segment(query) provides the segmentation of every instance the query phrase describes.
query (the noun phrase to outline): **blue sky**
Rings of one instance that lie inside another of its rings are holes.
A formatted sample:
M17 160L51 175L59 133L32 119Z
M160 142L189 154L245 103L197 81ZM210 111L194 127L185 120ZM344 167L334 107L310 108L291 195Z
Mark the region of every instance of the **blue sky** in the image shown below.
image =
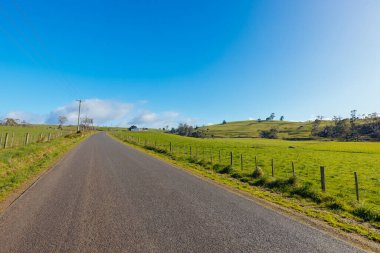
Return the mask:
M291 0L235 1L156 1L152 0L134 1L47 1L5 0L0 2L0 117L12 116L34 122L53 122L58 115L65 114L74 120L75 100L81 98L86 100L84 112L100 124L123 125L134 123L146 126L160 127L185 122L198 125L226 121L265 118L272 112L289 120L308 120L320 114L330 118L334 115L347 116L352 108L362 113L380 112L380 1L328 0L316 1Z

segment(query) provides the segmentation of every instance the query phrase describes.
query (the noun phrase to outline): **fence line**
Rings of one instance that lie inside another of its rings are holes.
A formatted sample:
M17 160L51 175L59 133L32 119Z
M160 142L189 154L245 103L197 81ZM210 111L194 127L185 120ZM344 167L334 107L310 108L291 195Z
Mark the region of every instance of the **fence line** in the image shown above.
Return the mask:
M112 134L122 140L151 149L154 149L159 152L162 151L166 152L174 158L185 159L189 159L193 161L204 161L205 163L209 162L211 165L215 165L214 153L218 159L216 164L230 166L235 169L236 162L242 171L249 168L249 159L245 159L244 153L235 153L232 151L233 147L215 149L215 148L206 147L202 146L202 148L196 144L192 145L184 145L186 144L179 145L172 141L163 141L161 142L155 139L153 143L147 139L141 140L141 137L135 137L126 133L113 132ZM326 193L326 181L325 166L320 166L320 175L321 191ZM357 172L354 172L354 187L356 195L356 199L359 203L359 185ZM300 169L297 176L295 162L291 160L291 165L289 174L294 177L301 177ZM263 161L258 159L257 155L254 156L252 171L259 169ZM275 178L275 159L270 159L271 176ZM206 158L205 152L209 153L209 158ZM231 150L225 153L226 149L230 149ZM203 153L200 157L199 150ZM307 177L309 174L308 169L307 171ZM240 148L239 146L234 148Z
M6 149L19 147L24 146L35 143L40 143L49 142L58 138L66 136L71 134L75 132L73 131L68 131L50 132L46 132L32 133L28 132L15 134L15 132L7 131L5 132L0 133L0 149Z

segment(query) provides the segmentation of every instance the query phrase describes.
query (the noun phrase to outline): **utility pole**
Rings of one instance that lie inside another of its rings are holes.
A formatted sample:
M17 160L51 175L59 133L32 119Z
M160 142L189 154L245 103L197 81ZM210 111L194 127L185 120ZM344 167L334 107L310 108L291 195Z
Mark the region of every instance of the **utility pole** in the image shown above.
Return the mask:
M77 100L79 103L78 114L77 129L77 133L81 132L80 131L80 124L79 126L80 122L80 118L81 106L82 100Z

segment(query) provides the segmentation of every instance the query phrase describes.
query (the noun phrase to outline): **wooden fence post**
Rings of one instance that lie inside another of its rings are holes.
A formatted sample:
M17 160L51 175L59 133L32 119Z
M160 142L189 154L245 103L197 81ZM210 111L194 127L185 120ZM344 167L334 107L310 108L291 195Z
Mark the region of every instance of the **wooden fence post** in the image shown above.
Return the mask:
M274 160L273 158L271 162L272 168L272 177L274 177Z
M190 153L190 157L192 157L192 147L190 145L189 153L190 151L189 155Z
M243 154L241 154L241 169L242 171L244 167L243 166Z
M356 198L359 203L359 190L358 177L357 172L354 172L355 184L356 194Z
M49 133L48 136L48 143L51 139L51 133Z
M230 164L231 168L233 164L233 154L234 153L230 152Z
M4 147L3 145L4 149L7 148L8 138L8 133L6 133L4 139Z
M326 190L325 183L325 167L323 166L320 167L321 181L321 187L323 192L327 191Z
M293 160L292 162L292 174L294 178L295 176L295 166Z
M25 145L28 145L29 141L29 133L26 133L25 140Z
M219 165L221 162L221 151L219 149Z
M259 168L258 167L257 160L257 156L255 156L255 169Z

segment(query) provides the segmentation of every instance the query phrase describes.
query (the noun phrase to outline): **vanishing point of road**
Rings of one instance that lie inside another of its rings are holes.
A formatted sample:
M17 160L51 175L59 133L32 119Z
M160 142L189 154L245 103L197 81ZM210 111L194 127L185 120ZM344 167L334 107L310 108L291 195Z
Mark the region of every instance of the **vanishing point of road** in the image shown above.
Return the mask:
M199 178L112 139L103 133L98 133L85 140L32 186L0 216L0 252L192 252L330 252L337 253L362 252L358 249L308 226L284 216L261 205Z

